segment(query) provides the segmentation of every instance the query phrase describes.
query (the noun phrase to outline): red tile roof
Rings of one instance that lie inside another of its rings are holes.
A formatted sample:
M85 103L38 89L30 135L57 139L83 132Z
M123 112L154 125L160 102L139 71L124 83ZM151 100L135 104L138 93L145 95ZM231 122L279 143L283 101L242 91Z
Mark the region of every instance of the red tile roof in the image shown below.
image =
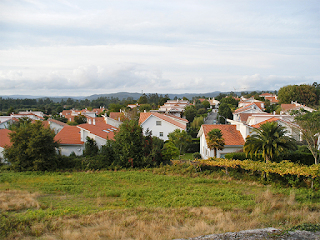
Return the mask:
M95 125L87 123L85 124L81 124L76 127L84 129L86 130L93 134L102 138L105 139L113 140L115 134L113 133L119 130L119 129L111 125L107 124L103 122L97 121L95 124Z
M271 93L262 93L264 94L260 94L259 97L272 96L274 95Z
M184 130L186 129L186 125L178 121L171 118L171 114L170 117L168 115L162 114L155 112L148 112L146 113L140 113L139 123L140 125L144 122L152 115L163 120L172 124Z
M270 101L272 103L278 103L279 101L275 98L277 97L272 96L270 97L265 97L265 99Z
M5 148L3 147L8 146L10 147L12 144L10 141L10 138L9 133L11 133L11 130L5 129L0 129L0 147L1 147Z
M295 109L298 107L294 104L281 104L281 107L282 111L286 111L294 109Z
M54 138L54 140L59 142L61 144L81 145L85 142L83 142L81 140L80 129L76 126L72 126L66 125L68 126L64 126L61 130Z
M109 117L118 121L123 121L125 117L123 112L110 112Z
M222 135L225 141L225 145L244 145L245 142L241 134L237 129L236 131L236 125L210 125L204 124L202 126L205 137L207 137L207 135L211 130L216 129L222 130L221 131Z
M255 128L260 128L260 126L268 122L280 121L279 120L281 119L274 117L271 118L266 120L254 125L251 126Z

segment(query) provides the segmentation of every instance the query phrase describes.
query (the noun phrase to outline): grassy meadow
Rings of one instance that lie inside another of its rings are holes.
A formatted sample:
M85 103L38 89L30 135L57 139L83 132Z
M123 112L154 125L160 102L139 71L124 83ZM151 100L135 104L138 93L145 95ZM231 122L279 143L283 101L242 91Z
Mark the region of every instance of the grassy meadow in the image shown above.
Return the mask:
M22 173L12 172L0 172L0 238L9 239L129 239L169 239L193 237L208 234L257 228L272 227L280 228L285 230L297 225L307 223L316 224L320 222L320 192L309 189L278 188L264 185L254 181L233 179L229 176L217 173L196 172L193 167L179 166L165 166L160 168L135 170L71 172L57 172L49 173L27 172Z

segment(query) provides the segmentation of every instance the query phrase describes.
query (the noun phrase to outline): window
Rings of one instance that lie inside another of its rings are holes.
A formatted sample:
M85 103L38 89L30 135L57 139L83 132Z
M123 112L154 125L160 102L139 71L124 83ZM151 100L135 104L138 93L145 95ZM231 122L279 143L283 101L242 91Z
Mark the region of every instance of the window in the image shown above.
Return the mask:
M163 132L160 132L159 135L161 137L163 137Z
M156 125L161 125L161 121L156 121Z

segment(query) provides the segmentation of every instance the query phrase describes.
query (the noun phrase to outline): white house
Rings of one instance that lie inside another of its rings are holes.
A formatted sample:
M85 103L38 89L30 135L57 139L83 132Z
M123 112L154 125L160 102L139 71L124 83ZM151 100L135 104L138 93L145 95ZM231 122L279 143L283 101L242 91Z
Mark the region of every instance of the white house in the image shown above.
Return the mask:
M11 132L10 130L6 129L0 129L0 162L6 162L4 161L3 152L5 147L7 146L11 146L13 144L10 141L9 133Z
M254 128L260 128L260 126L268 122L277 122L278 125L284 127L287 132L286 135L291 137L295 139L297 141L302 141L302 134L300 130L299 131L299 126L295 124L295 123L291 121L287 121L283 119L277 117L273 117L259 123L251 126Z
M140 126L143 128L144 132L148 129L148 130L152 131L152 136L156 136L165 141L168 140L168 134L172 132L177 129L184 130L186 130L188 120L172 115L166 114L162 114L154 112L148 112L144 113L140 113L140 117L139 122Z
M188 100L168 100L164 105L160 106L159 110L154 111L152 112L166 113L180 117L182 112L184 112L185 107L191 104L189 102Z
M77 125L79 126L71 126L67 125L55 136L55 140L60 142L60 147L59 152L63 155L69 156L73 151L77 155L82 155L83 153L84 147L88 137L96 141L98 147L101 148L101 146L106 145L107 139L112 140L114 139L114 132L119 129L105 123L103 118L96 118L90 119L90 117L88 123Z
M240 132L236 129L236 125L213 125L203 124L200 129L197 137L200 137L200 153L203 159L208 159L206 158L214 157L214 150L211 150L208 148L206 139L208 135L209 132L214 129L218 129L221 130L222 136L223 137L225 141L225 145L223 150L217 150L217 157L220 158L224 158L225 154L242 150L245 142Z
M311 112L315 111L315 110L311 108L293 101L292 100L291 104L281 104L281 110L280 114L285 114L290 115L291 113L291 111L298 110L302 110L300 109Z
M253 103L254 103L262 109L264 109L264 102L263 102L259 100L257 100L252 97L247 99L243 97L241 97L241 99L238 104L238 108L241 108L249 105Z
M59 142L60 145L59 150L60 154L63 155L68 156L73 152L78 156L83 154L84 146L84 141L81 141L81 137L80 130L77 126L71 126L67 125L62 128L57 134L54 138L54 140Z
M233 120L237 121L241 121L240 118L240 114L247 113L263 113L263 108L261 104L255 102L250 104L249 104L240 108L236 109L233 114Z
M10 123L11 125L13 121L12 117L8 116L0 116L0 129L4 129L9 127Z
M48 119L47 121L50 128L50 129L54 131L55 133L56 134L62 130L65 126L69 126L69 125L60 121L53 119Z
M80 129L81 141L86 142L86 138L88 137L96 141L98 147L101 148L101 146L105 145L107 141L107 139L112 140L114 139L114 133L119 130L119 129L111 125L105 123L103 118L100 119L103 121L98 121L96 120L101 118L95 118L93 122L78 125L77 127Z

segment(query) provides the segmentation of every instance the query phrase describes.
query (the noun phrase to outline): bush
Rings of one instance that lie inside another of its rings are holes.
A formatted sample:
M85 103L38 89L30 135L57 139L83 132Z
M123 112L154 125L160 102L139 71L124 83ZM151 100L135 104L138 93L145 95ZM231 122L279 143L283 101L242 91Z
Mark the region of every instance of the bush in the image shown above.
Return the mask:
M225 154L225 158L228 159L243 160L250 159L256 161L263 161L262 155L260 154L259 154L256 156L253 155L252 158L249 154L247 157L246 153L242 152L235 152L233 153L229 153Z
M202 157L200 153L198 152L196 152L193 154L193 158L196 159L202 159Z

